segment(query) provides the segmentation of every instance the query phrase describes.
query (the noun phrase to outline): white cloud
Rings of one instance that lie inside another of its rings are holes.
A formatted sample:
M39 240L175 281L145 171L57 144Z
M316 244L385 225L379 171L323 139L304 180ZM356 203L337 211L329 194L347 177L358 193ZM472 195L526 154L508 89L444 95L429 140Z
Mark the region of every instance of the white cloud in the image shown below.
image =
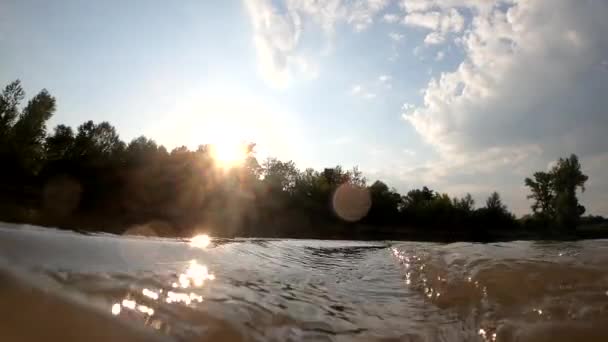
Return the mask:
M431 32L425 37L424 42L425 44L430 45L435 45L443 43L446 39L445 36L438 32Z
M256 48L259 71L269 83L277 87L285 87L290 82L295 64L308 64L302 56L297 55L296 48L298 45L301 32L301 20L299 15L290 15L277 13L269 1L252 1L246 1L247 9L252 21L254 36L254 44Z
M441 18L441 14L438 12L431 12L423 13L419 12L415 12L407 15L404 19L404 24L412 26L422 27L431 30L437 30L439 27Z
M417 12L411 12L406 15L403 22L405 25L417 27L433 31L424 38L425 44L430 45L442 44L446 40L446 36L451 33L457 33L463 31L465 24L464 17L454 8L441 11Z
M597 72L608 54L608 23L604 19L603 13L608 13L608 2L600 1L575 2L568 0L512 0L510 5L505 1L490 7L480 1L452 0L434 0L427 6L426 1L406 1L402 4L405 10L417 15L408 23L440 32L459 32L464 25L454 16L444 25L443 14L437 15L431 13L452 13L452 7L467 7L473 14L470 28L464 32L461 40L465 55L463 62L454 70L431 80L425 89L423 105L406 109L404 116L425 140L437 149L440 159L430 166L437 181L451 177L451 185L458 182L454 178L465 169L477 174L491 175L502 188L527 207L523 186L506 188L503 179L517 174L518 182L523 182L523 176L543 167L548 161L575 151L584 161L608 150L608 142L605 138L608 116L605 112L608 102L605 92L608 87L608 72ZM596 167L590 179L603 177L599 172L607 173L608 169ZM419 13L415 11L435 11Z
M496 6L506 3L510 3L514 0L438 0L401 0L400 6L406 13L417 12L426 12L432 10L448 10L454 8L470 8L482 13L486 13Z
M363 90L361 85L354 85L351 89L350 93L354 95L360 94L362 91Z
M388 23L395 23L399 21L401 17L395 14L386 14L383 16L383 20Z
M346 8L348 13L347 18L347 22L353 24L356 31L361 31L365 29L373 23L373 18L383 9L387 6L389 0L362 0L353 2L351 6Z
M367 92L369 93L365 93L364 96L365 99L372 99L376 98L376 94L374 93Z
M397 42L401 41L404 37L404 35L399 33L394 32L390 32L392 33L389 33L389 37L394 41Z
M261 75L269 84L279 88L283 88L289 85L293 79L301 77L307 79L313 79L318 76L319 70L317 64L311 56L319 55L323 53L304 53L301 44L301 37L304 32L305 23L312 23L320 28L326 36L321 38L330 41L333 35L336 24L340 22L345 22L351 25L355 31L364 30L374 22L374 18L387 6L389 0L360 0L345 2L338 0L317 1L307 0L284 0L284 6L279 6L271 0L244 0L253 28L253 39L257 54L258 67Z
M438 51L435 58L436 61L442 61L445 57L445 52L443 51Z

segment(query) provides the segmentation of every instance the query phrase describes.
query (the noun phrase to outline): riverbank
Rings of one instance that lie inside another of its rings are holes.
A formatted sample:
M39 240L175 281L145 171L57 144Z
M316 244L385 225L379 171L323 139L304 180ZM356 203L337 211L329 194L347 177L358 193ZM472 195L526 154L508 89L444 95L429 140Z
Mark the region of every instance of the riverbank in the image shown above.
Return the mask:
M87 233L101 232L122 235L132 235L185 238L203 233L222 238L246 237L267 238L325 239L330 240L386 240L442 242L487 242L529 240L544 240L565 241L608 238L608 222L579 225L576 229L567 231L554 229L532 230L525 228L525 224L521 223L511 229L501 229L490 226L482 228L476 227L429 227L373 225L363 223L327 222L300 217L277 217L266 222L237 223L203 222L186 225L180 225L161 219L151 219L146 221L132 222L125 218L90 214L82 215L57 216L38 210L4 203L0 207L0 221L21 224L27 224Z

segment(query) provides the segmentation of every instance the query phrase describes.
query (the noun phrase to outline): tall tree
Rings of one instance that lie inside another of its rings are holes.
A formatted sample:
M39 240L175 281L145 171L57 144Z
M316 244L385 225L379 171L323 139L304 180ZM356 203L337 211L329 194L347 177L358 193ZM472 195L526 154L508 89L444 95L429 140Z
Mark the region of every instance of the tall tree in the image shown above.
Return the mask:
M56 109L55 104L55 98L51 96L47 90L43 89L29 101L27 105L19 116L12 129L12 135L11 139L13 144L23 171L32 174L37 172L43 157L43 144L46 137L46 123L51 117Z
M453 201L453 206L457 209L461 210L465 212L469 212L473 211L475 206L475 202L470 193L467 193L464 197L460 198L454 198Z
M273 190L285 191L289 193L293 192L299 172L293 161L283 162L275 158L267 158L262 165L262 173L264 182Z
M63 125L59 125L54 128L54 133L46 138L45 147L45 155L48 160L60 160L69 158L69 154L73 149L75 140L74 133L71 127Z
M554 177L553 173L547 172L537 172L533 174L534 179L528 178L525 179L525 185L530 188L531 194L526 197L529 199L535 200L531 207L535 214L540 214L546 217L553 218L555 210L554 201Z
M588 180L588 176L582 173L580 164L577 156L573 154L569 157L564 159L560 158L552 169L554 190L555 190L555 210L557 223L564 228L572 228L576 226L581 215L585 212L585 208L579 204L576 193L579 188L583 191L585 190L584 184Z
M499 194L498 192L493 192L488 198L486 201L486 209L487 209L494 212L506 213L507 209L506 205L503 204Z
M6 144L6 141L15 121L19 114L19 110L18 108L25 95L24 91L19 80L16 80L6 86L0 96L0 144Z
M405 207L409 209L418 209L423 208L429 206L432 201L438 196L434 191L425 186L421 189L417 189L411 190L403 198L403 202Z
M92 121L87 121L78 127L78 132L76 136L74 145L75 153L78 157L82 157L101 162L113 157L118 157L118 154L124 151L126 145L120 139L115 127L107 122L103 122L96 124Z

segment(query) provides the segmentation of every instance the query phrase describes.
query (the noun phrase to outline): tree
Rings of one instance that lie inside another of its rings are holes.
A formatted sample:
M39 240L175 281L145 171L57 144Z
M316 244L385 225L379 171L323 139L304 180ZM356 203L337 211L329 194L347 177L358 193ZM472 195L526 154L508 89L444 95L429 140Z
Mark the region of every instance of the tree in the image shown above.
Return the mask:
M46 123L51 117L56 109L55 104L55 98L50 95L45 88L29 101L27 105L19 116L12 129L12 133L10 138L15 150L18 160L23 171L29 174L35 174L39 169L43 156L44 141L46 137Z
M526 178L524 183L530 188L531 194L527 197L535 201L531 207L536 216L545 220L549 220L562 228L571 228L576 226L581 215L585 212L585 208L579 204L576 194L578 189L585 190L584 184L588 180L588 176L583 174L581 170L581 166L576 155L572 154L569 158L560 158L549 172L535 172L534 179Z
M47 160L60 160L69 158L69 154L74 147L75 138L74 133L71 127L63 125L59 125L54 129L54 133L46 138L45 145L45 153Z
M114 127L107 122L102 122L96 125L93 121L89 120L78 127L78 132L75 139L74 147L76 156L81 157L88 158L89 160L102 162L113 157L118 157L118 154L124 151L126 145L120 139Z
M499 194L498 192L493 192L488 198L486 201L486 208L490 211L502 213L506 213L507 211L507 207L503 204Z
M264 182L273 190L285 191L289 193L292 193L295 187L299 172L293 161L283 162L275 158L267 158L262 165L262 173Z
M468 213L469 212L473 211L475 206L475 202L470 193L468 193L462 198L454 198L453 200L453 204L454 208L461 210Z
M381 224L390 223L395 223L401 204L401 196L395 189L391 189L383 182L378 180L368 187L371 199L371 206L366 220L371 223L377 223Z
M417 189L411 190L403 198L403 203L405 208L414 209L418 208L427 207L431 202L437 195L434 191L429 189L429 188L425 186L421 189Z
M11 130L15 121L19 114L18 106L23 99L25 95L24 91L19 80L15 80L4 88L3 92L0 95L0 144L6 144L9 133Z
M554 176L551 172L537 172L533 174L534 180L527 178L525 180L525 185L529 187L532 193L526 197L529 199L535 200L531 207L535 214L540 214L546 217L554 217Z
M552 169L553 179L553 183L555 194L555 207L556 221L561 227L568 228L574 228L578 222L581 215L585 212L585 208L579 204L576 193L579 187L584 193L585 189L584 184L588 180L588 176L582 173L580 164L576 155L572 154L569 158L564 159L560 158Z

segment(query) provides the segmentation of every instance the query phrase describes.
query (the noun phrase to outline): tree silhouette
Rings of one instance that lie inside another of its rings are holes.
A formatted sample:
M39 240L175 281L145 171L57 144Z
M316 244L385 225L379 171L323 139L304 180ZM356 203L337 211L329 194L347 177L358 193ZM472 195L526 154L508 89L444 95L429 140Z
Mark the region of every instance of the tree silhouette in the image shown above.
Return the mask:
M493 192L488 198L486 201L486 209L497 212L507 212L507 208L506 207L502 202L502 201L498 192Z
M18 107L23 99L24 99L25 93L19 80L16 80L5 87L3 91L0 95L0 145L5 145L6 143L15 121L19 115L19 111Z
M526 197L529 199L533 199L534 203L531 207L535 214L540 214L547 217L554 217L555 206L554 205L554 176L552 173L542 172L537 172L533 174L534 180L527 178L525 180L525 185L529 187L532 193Z
M588 180L588 176L584 175L581 170L581 166L576 155L572 154L569 158L564 159L560 158L552 170L555 195L555 209L557 222L561 227L571 228L575 227L580 217L584 213L585 208L579 204L576 194L577 189L585 190L584 184Z
M189 236L201 229L218 236L258 236L387 239L477 240L488 241L494 237L517 236L516 231L543 225L520 224L503 203L498 193L492 193L483 207L476 209L471 193L459 198L424 187L407 191L404 195L380 180L369 183L358 168L346 169L339 165L318 171L310 168L299 170L294 162L270 158L258 163L254 143L245 144L246 157L242 164L226 169L216 163L210 145L201 145L194 151L183 145L170 151L143 135L125 144L114 126L107 122L86 121L75 129L61 124L48 134L45 125L55 111L55 98L44 89L29 100L24 108L19 107L26 96L18 79L6 86L0 96L0 219L71 228L97 230L119 233L136 231L168 236ZM577 157L573 155L557 162L550 172L538 172L524 182L530 188L535 221L541 216L553 225L575 227L584 211L575 195L579 189L583 190L588 177L583 174ZM602 218L588 218L587 222L601 222Z
M461 210L467 213L469 213L473 211L475 206L475 202L471 194L467 193L463 198L457 199L459 198L454 198L453 201L453 205L455 209Z
M55 98L50 95L47 90L43 89L42 91L32 98L19 116L12 129L12 133L10 139L17 156L22 172L27 173L35 173L39 170L44 155L43 144L46 137L46 123L51 117L55 110Z
M535 172L534 179L526 178L524 183L530 188L531 194L527 197L535 201L532 206L533 211L539 220L547 220L562 228L571 228L576 227L580 217L585 211L585 208L579 204L576 193L579 188L583 191L585 190L584 184L588 180L588 176L584 175L581 170L581 166L576 155L572 154L569 158L560 158L550 172Z

